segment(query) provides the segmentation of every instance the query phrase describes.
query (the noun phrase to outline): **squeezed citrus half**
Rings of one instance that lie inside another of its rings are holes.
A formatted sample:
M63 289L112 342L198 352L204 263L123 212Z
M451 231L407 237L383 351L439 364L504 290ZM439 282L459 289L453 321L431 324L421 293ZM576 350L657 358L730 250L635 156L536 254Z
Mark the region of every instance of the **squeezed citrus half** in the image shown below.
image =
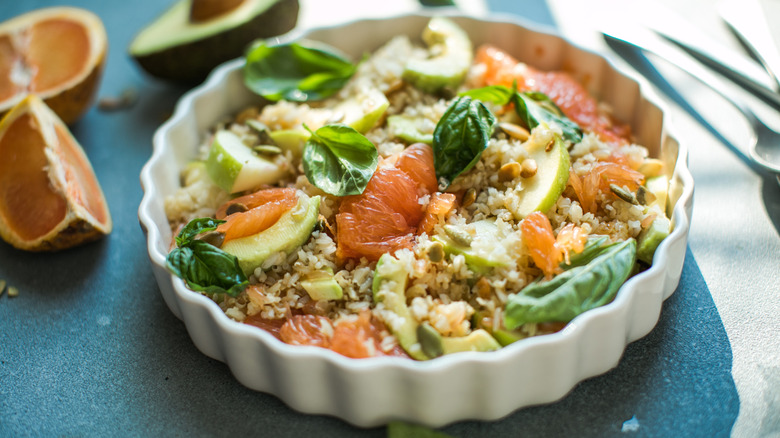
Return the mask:
M66 126L42 100L34 95L30 95L13 108L0 122L0 237L17 248L32 251L51 251L67 248L99 238L112 230L112 222L104 195L88 159L82 148Z
M66 124L74 123L89 109L100 81L107 50L107 37L101 20L94 14L84 9L69 7L54 7L35 10L0 23L0 117L29 94L38 94Z

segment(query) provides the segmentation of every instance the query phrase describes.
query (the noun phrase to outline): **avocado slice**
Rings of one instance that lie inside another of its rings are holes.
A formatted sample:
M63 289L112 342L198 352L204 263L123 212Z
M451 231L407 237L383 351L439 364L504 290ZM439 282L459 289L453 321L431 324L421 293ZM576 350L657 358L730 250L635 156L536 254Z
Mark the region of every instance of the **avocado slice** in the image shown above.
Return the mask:
M394 136L403 140L409 143L425 143L431 145L433 142L433 131L429 132L422 132L419 127L420 119L413 117L401 115L393 115L387 117L387 123L389 130Z
M299 158L302 156L304 146L306 142L310 137L310 133L304 129L288 129L284 130L271 131L270 136L276 145L285 150L291 151L294 157Z
M535 160L538 169L535 175L522 180L523 184L522 198L520 202L510 208L516 220L521 220L531 213L537 211L546 212L556 203L566 187L568 181L570 164L570 157L567 149L561 137L556 134L551 149L545 145L533 142L524 143L528 149L529 158Z
M455 89L462 83L471 64L473 56L472 49L472 44L467 34L451 20L443 17L434 17L429 22L422 34L422 39L429 47L429 52L434 56L424 59L414 58L407 61L402 78L417 88L429 93L434 93L446 88Z
M285 174L285 170L270 159L257 154L244 144L239 136L230 131L220 130L215 135L206 163L206 168L210 177L221 188L229 193L235 193L250 189L256 188L262 185L275 183Z
M359 132L363 134L371 130L383 115L389 106L389 102L385 95L378 88L366 88L358 87L356 94L337 104L333 110L334 114L343 114L343 118L340 122L352 127Z
M478 351L482 352L500 349L502 345L485 329L479 328L474 330L466 336L454 337L444 337L427 322L418 325L417 334L422 349L429 357L433 358L448 354L469 351Z
M314 271L305 276L301 281L301 285L313 300L339 300L343 298L343 290L336 280L332 269L326 268L327 269Z
M483 329L476 329L467 335L460 337L442 337L442 348L445 355L459 352L472 351L477 351L482 352L498 350L501 346L496 339Z
M296 250L308 240L317 222L319 214L320 196L310 197L298 191L298 203L289 211L283 214L275 224L262 232L249 236L228 241L222 245L221 249L237 257L240 267L247 276L251 275L257 267L261 266L267 258L280 252L291 253Z
M669 234L671 230L671 221L663 215L658 215L653 221L649 227L641 232L637 238L637 259L647 263L652 264L654 254L658 246Z
M413 317L406 304L406 286L409 273L400 261L387 253L382 255L376 265L372 288L374 301L383 303L386 309L394 313L396 317L391 321L385 321L392 332L396 337L401 347L413 358L419 360L426 360L430 358L423 352L418 341L417 331L419 324Z
M495 267L507 266L509 262L505 253L501 251L503 236L499 235L498 228L493 219L484 219L460 228L460 232L470 235L473 241L469 244L461 239L457 241L452 236L439 234L433 236L432 240L442 243L444 252L449 255L463 255L467 264L473 272L484 273Z
M299 7L299 0L244 0L234 9L207 20L195 22L190 18L192 0L181 0L137 34L129 47L129 53L147 73L159 78L186 83L196 83L202 81L214 67L226 61L242 56L247 45L253 40L280 35L294 28L297 22Z

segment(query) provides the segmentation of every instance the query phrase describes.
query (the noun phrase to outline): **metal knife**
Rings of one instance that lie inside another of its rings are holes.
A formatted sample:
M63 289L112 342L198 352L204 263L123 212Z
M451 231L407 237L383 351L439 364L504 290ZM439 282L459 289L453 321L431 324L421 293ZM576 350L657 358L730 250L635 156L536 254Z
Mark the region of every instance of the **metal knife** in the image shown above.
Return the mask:
M648 29L679 46L687 52L732 81L774 107L780 110L780 96L777 85L773 79L762 66L744 54L716 41L690 25L684 18L680 17L674 12L666 9L656 8L657 17L646 17L642 22ZM661 21L660 16L666 17Z
M684 51L648 29L636 26L630 26L614 24L600 28L602 35L609 41L611 40L658 56L693 76L741 109L743 105L740 101L736 100L727 92L728 88L721 76L717 75L714 71L707 68ZM771 92L774 96L775 103L780 109L780 95Z

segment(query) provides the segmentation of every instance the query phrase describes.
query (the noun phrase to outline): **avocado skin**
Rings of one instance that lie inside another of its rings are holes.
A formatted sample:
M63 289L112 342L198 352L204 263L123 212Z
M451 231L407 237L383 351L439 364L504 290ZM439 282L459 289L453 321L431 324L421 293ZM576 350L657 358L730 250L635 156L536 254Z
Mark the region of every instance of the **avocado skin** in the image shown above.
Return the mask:
M243 56L247 45L257 39L280 35L293 29L297 23L299 8L299 0L279 0L267 10L239 26L219 32L208 37L145 55L130 54L144 70L151 75L161 79L188 84L196 84L202 82L214 68L224 62Z

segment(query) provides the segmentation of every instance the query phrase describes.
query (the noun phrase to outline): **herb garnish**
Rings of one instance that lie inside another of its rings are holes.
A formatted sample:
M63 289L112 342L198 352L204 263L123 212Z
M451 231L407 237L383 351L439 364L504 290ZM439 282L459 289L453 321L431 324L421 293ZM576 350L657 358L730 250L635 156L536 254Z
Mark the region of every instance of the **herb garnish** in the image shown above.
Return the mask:
M199 234L213 230L226 221L207 218L199 218L191 221L182 229L175 239L177 247L169 253L166 260L168 268L176 275L183 279L189 289L211 293L225 293L231 296L236 296L248 286L248 280L239 265L236 257L202 240L194 239Z
M583 312L605 305L613 300L619 288L629 278L636 261L636 240L629 240L600 247L598 255L587 264L570 268L548 281L538 281L530 284L518 293L509 296L505 310L504 323L507 328L512 330L526 323L534 323L556 321L568 322Z
M479 160L482 152L486 148L496 122L496 118L482 103L467 96L456 98L439 121L434 131L433 140L434 165L440 186L447 187L457 176L473 167Z
M520 92L515 89L500 85L494 85L467 91L460 94L463 96L468 96L483 101L501 105L513 103L517 114L526 126L530 130L542 123L550 125L555 124L561 128L564 138L574 143L580 142L582 138L582 130L578 125L563 114L562 110L547 96L543 92L533 91Z
M246 60L243 71L244 75L244 82L249 89L268 100L277 101L282 99L299 102L321 100L333 94L343 87L355 72L358 67L337 53L336 49L322 43L302 42L270 46L261 40L246 51Z
M313 131L304 125L311 134L305 145L303 155L303 165L305 174L311 183L325 192L335 196L340 196L361 194L376 170L378 163L378 153L375 146L365 137L352 127L342 124L330 124Z

